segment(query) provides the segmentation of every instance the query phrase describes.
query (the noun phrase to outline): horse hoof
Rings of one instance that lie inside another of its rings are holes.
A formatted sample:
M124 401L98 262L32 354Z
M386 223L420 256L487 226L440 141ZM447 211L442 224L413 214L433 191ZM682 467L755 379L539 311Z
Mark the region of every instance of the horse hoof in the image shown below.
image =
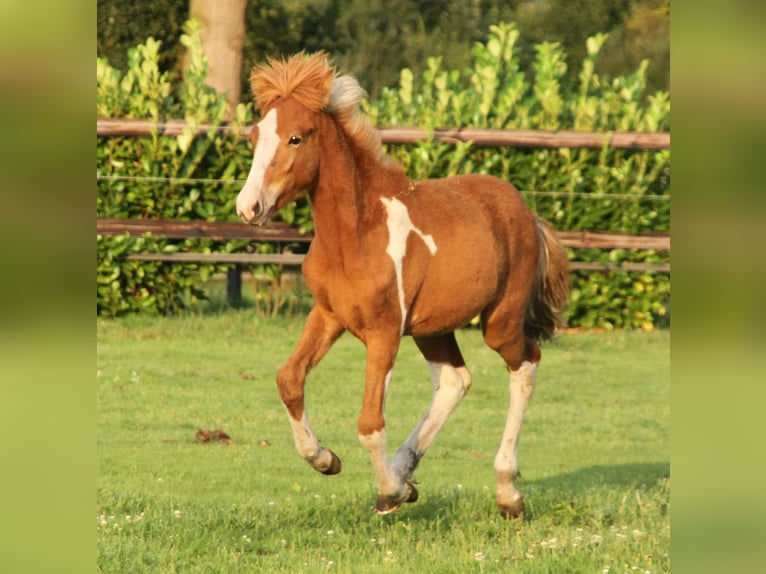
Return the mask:
M342 465L340 460L334 452L329 451L331 455L332 459L330 465L327 469L320 471L326 475L332 475L340 473L342 468Z
M509 504L499 504L500 515L504 518L513 520L517 519L522 515L524 508L523 498L520 498L515 501Z
M381 515L385 515L394 512L400 505L400 503L388 497L381 495L379 495L377 499L376 505L374 510L376 514Z
M413 503L417 501L419 497L417 489L409 482L405 482L405 491L401 497L394 498L381 495L378 496L375 509L375 513L382 515L388 514L395 511L400 506L402 502L409 503Z
M408 503L413 503L417 501L419 497L419 494L417 490L411 483L407 482L406 484L408 484L410 488L410 492L408 498L404 501Z

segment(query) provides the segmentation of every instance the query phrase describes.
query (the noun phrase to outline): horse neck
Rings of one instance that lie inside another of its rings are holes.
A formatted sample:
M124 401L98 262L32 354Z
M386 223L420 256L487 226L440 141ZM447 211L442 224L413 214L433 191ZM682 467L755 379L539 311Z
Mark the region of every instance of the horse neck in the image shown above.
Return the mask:
M327 124L322 130L322 135L319 179L311 197L316 237L325 240L342 239L345 232L358 238L371 228L382 215L381 197L395 195L398 190L407 191L409 181L400 165L382 160L378 150L363 148L355 145L334 120L325 117ZM322 233L326 227L328 232Z

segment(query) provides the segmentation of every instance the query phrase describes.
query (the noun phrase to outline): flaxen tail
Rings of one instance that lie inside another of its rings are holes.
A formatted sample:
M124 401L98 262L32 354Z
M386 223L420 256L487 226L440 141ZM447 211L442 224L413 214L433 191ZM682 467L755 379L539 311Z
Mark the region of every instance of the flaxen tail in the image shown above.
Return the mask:
M540 254L538 260L536 280L527 307L524 327L525 337L536 341L552 339L556 327L563 326L564 322L563 314L568 303L569 285L569 267L566 252L551 228L544 220L537 218Z

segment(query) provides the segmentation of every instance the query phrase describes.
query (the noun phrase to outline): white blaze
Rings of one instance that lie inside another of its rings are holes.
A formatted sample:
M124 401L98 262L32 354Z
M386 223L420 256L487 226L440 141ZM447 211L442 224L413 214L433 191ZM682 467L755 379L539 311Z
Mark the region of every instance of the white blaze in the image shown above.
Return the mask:
M264 197L262 186L266 170L273 159L279 143L279 137L277 133L277 110L272 108L258 124L259 135L254 152L252 165L243 188L237 196L236 205L238 215L248 221L252 221L256 215L254 210L256 203L260 202L264 213L269 211L273 204L273 198Z
M403 262L406 252L407 240L410 234L414 232L423 240L432 255L436 253L437 247L431 235L424 234L421 230L415 227L411 220L406 206L400 201L395 198L380 198L387 210L387 225L389 233L389 242L386 252L391 258L394 264L397 281L398 292L401 314L401 333L403 333L406 319L406 308L403 281Z

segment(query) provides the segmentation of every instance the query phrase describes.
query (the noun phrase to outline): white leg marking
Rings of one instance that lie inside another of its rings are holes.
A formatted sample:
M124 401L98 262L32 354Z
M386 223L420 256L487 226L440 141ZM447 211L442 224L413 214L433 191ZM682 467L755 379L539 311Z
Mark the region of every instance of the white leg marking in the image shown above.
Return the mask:
M535 390L535 384L537 364L524 361L517 371L511 371L509 384L510 390L510 406L502 441L494 463L497 481L497 499L499 504L511 504L522 496L515 485L515 479L518 473L517 453L519 436L526 407Z
M403 479L409 479L420 458L427 450L441 428L454 411L471 386L470 372L464 367L455 367L448 363L438 363L428 362L431 375L434 391L431 405L423 418L396 453L393 460L394 467L398 475Z
M386 252L391 258L394 264L397 282L398 292L401 314L401 333L403 333L406 319L406 307L403 283L403 262L406 252L407 239L412 232L416 233L424 242L432 255L436 253L437 247L431 235L425 234L412 223L406 206L396 198L381 198L387 210L387 225L389 233L389 241Z
M262 196L263 191L262 187L266 170L273 159L279 143L279 137L277 133L277 110L272 108L258 124L258 138L251 167L245 183L236 200L237 214L251 222L255 217L254 206L260 201L265 213L273 206L273 198L266 198Z
M370 454L372 463L376 476L377 485L379 494L389 496L398 494L401 484L388 459L386 430L384 426L382 430L373 432L369 435L359 435L359 441ZM385 393L387 393L392 377L393 371L391 368L385 376Z
M371 457L371 461L376 475L378 493L385 496L395 496L399 495L402 484L388 460L386 431L384 430L374 432L369 435L359 435L359 441L369 453Z
M288 418L292 429L296 449L301 457L303 458L317 470L323 471L329 468L332 463L332 455L328 450L320 446L319 441L310 426L305 409L301 421L298 421L288 414Z

